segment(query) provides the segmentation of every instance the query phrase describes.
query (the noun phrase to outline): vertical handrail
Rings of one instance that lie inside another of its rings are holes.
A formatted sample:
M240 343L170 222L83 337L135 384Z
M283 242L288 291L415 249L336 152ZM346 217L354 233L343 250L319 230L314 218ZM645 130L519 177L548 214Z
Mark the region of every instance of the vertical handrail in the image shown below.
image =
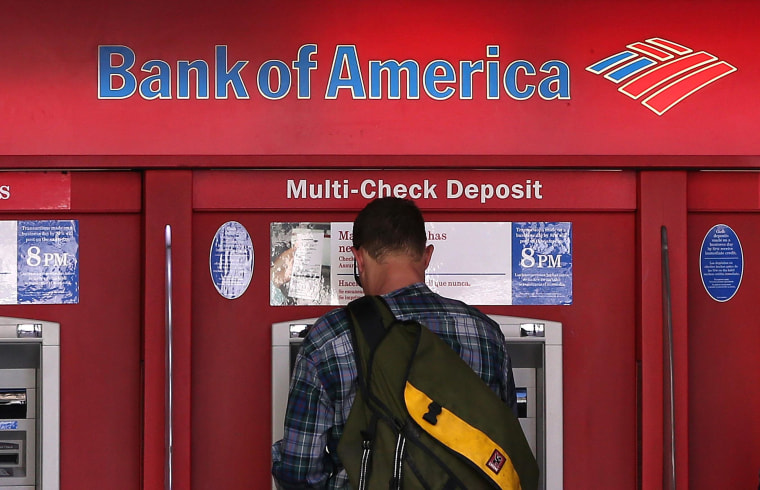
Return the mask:
M669 393L669 421L670 429L669 440L670 452L668 464L665 466L670 472L668 476L671 490L676 490L676 446L675 423L674 390L673 340L672 312L671 301L670 278L669 255L667 228L662 225L661 230L662 264L663 298L663 308L665 345L668 368L666 375Z
M172 461L173 437L173 361L172 356L173 352L172 307L172 258L171 249L172 243L171 226L166 224L165 231L165 251L166 255L165 282L166 286L165 321L166 345L165 367L166 379L165 384L166 388L165 395L165 490L171 490L173 486L172 478L173 474Z

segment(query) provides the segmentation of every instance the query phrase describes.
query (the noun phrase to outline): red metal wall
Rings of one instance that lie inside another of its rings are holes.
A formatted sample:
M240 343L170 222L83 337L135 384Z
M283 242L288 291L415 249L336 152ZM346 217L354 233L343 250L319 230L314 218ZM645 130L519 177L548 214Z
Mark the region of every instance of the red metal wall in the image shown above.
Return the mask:
M71 181L71 208L70 212L22 213L0 213L1 220L79 219L80 285L80 300L78 304L56 305L0 305L0 316L40 319L60 323L61 339L60 455L61 489L103 488L129 490L140 488L142 385L141 343L142 279L140 174L114 173L97 175L73 174Z
M689 259L688 282L689 367L688 382L690 387L688 399L689 421L689 467L691 487L698 490L716 488L754 488L758 483L760 463L760 359L756 350L760 342L760 323L756 311L760 288L757 252L760 248L760 189L758 185L758 173L692 173L689 183L688 254ZM700 248L707 232L717 224L728 224L737 235L744 253L744 273L736 294L729 301L719 302L710 297L702 283L699 271Z

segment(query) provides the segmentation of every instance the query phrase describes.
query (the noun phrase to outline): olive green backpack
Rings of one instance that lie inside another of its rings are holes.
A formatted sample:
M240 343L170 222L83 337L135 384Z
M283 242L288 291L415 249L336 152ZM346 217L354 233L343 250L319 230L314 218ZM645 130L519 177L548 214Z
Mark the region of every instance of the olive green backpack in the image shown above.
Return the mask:
M350 303L347 308L353 324L351 328L358 372L358 386L356 397L337 449L339 458L347 471L352 488L357 490L396 489L443 489L447 490L508 489L535 490L538 486L538 466L518 421L513 412L451 348L446 342L416 321L398 321L380 296L365 296Z

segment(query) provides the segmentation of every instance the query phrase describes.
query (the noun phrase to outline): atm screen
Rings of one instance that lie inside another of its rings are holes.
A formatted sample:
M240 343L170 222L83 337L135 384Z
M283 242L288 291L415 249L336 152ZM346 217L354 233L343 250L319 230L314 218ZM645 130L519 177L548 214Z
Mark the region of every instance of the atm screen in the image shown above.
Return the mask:
M4 389L0 388L0 419L13 419L26 418L27 414L27 394L26 389Z

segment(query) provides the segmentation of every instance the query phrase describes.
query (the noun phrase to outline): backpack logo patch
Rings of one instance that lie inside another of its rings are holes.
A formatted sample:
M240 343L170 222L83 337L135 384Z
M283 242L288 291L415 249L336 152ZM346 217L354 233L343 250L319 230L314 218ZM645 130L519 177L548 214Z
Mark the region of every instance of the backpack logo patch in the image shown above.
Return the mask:
M498 474L504 465L506 461L506 457L497 449L495 449L486 464L486 466L492 470L496 474Z

